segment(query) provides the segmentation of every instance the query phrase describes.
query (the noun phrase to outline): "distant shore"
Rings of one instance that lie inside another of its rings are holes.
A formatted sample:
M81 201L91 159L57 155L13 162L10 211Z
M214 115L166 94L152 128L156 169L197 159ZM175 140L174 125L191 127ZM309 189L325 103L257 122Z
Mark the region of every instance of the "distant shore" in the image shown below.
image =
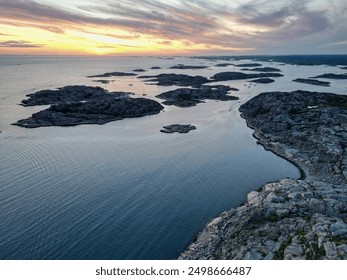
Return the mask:
M180 255L179 259L337 259L347 259L347 144L347 96L324 93L298 91L294 92L274 92L261 94L241 106L240 110L248 125L255 130L254 137L267 149L295 164L301 171L302 176L299 180L286 179L264 185L257 191L249 192L246 202L238 208L223 212L220 216L209 222L193 243Z

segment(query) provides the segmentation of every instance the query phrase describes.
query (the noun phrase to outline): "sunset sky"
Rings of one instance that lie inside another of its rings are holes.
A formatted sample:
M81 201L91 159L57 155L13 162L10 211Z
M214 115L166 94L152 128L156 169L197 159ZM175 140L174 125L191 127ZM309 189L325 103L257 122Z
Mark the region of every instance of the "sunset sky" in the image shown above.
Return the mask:
M263 0L196 0L191 1L177 0L144 0L140 1L120 0L0 0L0 54L82 55L173 55L264 54L322 54L347 53L347 0L279 0L275 1Z

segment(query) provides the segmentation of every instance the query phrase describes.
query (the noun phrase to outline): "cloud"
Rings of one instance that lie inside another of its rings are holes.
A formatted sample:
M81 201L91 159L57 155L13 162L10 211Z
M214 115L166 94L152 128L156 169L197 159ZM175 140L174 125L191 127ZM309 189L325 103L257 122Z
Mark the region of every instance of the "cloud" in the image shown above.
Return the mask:
M34 44L30 42L23 40L7 40L9 41L4 41L0 42L0 48L39 48L44 46L45 45L39 44Z
M347 8L344 0L285 0L281 1L263 0L236 0L232 1L224 0L189 0L144 0L137 2L130 0L106 1L73 1L67 6L67 1L39 0L34 1L6 0L0 0L1 9L0 14L1 22L16 25L29 26L46 30L58 34L62 34L68 30L82 30L92 34L91 27L95 30L100 29L100 35L127 40L155 37L158 44L169 45L173 41L180 41L188 48L194 45L200 45L213 48L237 48L254 49L272 47L276 44L290 46L295 49L299 42L308 41L313 38L318 42L327 43L334 37L334 41L343 40L347 23ZM123 31L122 35L110 32L112 28Z

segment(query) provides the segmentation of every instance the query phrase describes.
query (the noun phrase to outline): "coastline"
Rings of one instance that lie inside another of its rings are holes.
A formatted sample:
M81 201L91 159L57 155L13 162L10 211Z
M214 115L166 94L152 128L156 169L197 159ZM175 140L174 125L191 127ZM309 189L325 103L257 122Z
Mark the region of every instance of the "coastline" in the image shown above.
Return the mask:
M286 179L263 185L256 191L249 192L245 203L238 207L222 213L207 224L190 246L180 255L179 259L237 259L241 260L280 259L294 260L307 259L347 259L347 190L346 167L347 149L346 144L347 126L345 120L347 116L346 109L346 98L326 93L317 93L298 91L289 93L272 92L258 95L240 107L241 114L250 128L254 129L253 135L264 148L291 162L299 168L302 177L296 180Z

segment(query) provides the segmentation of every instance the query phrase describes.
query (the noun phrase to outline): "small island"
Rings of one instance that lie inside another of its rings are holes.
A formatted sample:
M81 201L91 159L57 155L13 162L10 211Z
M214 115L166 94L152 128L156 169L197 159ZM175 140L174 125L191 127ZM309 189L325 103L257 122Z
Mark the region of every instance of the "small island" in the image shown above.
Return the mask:
M255 83L259 83L266 84L273 83L275 80L268 78L258 78L260 79L256 79L248 81L249 82Z
M111 93L99 87L73 86L68 86L55 90L47 90L28 95L29 99L23 100L22 106L46 105L51 105L49 108L34 114L29 118L21 120L13 124L27 128L32 128L54 126L74 126L84 124L103 124L125 118L139 117L147 115L158 114L164 107L159 103L151 99L139 98L130 98L131 93L123 92L117 92Z
M174 105L178 107L190 107L195 106L200 103L203 103L205 99L219 100L222 101L238 100L238 97L228 95L229 91L238 91L238 89L227 86L221 85L214 86L203 86L199 88L181 88L162 93L155 97L166 100L162 104L169 105Z
M168 74L164 73L154 76L140 76L137 78L144 79L148 79L144 81L147 82L153 82L160 86L174 86L172 85L180 86L184 86L201 87L201 85L210 82L208 78L201 76L193 76L182 74Z
M250 79L274 77L282 77L283 75L279 73L254 73L250 74L239 72L222 72L215 74L212 78L213 80L218 81L238 80L246 79Z
M177 133L187 133L192 130L196 130L196 127L192 125L188 124L189 125L175 124L171 124L173 125L164 126L163 129L160 130L160 132L165 133L170 133L168 134Z
M311 77L312 78L318 78L333 79L347 79L347 74L340 74L330 73L326 73L328 74L317 75L319 76Z
M170 67L170 69L182 69L180 70L189 69L193 70L200 69L205 69L209 67L207 66L195 66L189 65L180 64Z
M329 87L330 86L330 82L326 82L313 79L308 79L298 78L292 81L302 83L313 85Z
M134 73L118 72L110 72L106 73L97 75L86 76L89 78L96 78L101 77L99 78L106 77L115 77L119 76L117 77L128 76L134 76L138 75Z

